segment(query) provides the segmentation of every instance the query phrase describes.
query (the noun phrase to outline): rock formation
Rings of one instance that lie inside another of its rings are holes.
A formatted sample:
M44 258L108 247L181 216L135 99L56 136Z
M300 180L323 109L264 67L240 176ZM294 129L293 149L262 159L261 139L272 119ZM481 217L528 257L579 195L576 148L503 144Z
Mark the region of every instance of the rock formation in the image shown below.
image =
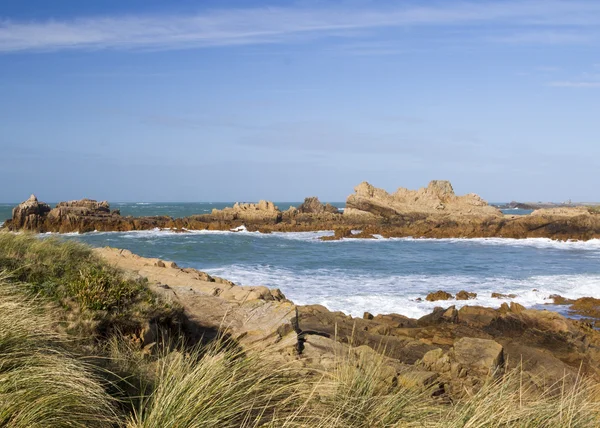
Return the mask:
M427 188L414 191L401 188L391 195L366 183L357 186L355 195L349 196L343 216L336 212L336 208L319 202L317 198L309 198L297 209L292 207L282 213L272 202L242 203L207 214L178 218L163 216L137 217L121 216L119 210L110 211L108 203L84 199L79 201L61 202L52 210L34 197L20 204L13 210L13 218L3 223L2 228L14 231L28 230L38 232L73 232L145 230L157 228L181 231L190 230L234 230L244 225L248 231L277 232L335 230L335 235L324 239L391 237L440 238L464 238L487 237L522 238L544 237L561 240L573 239L586 240L600 237L600 213L589 209L563 208L556 210L540 210L525 216L503 215L476 195L456 196L449 182L433 180Z
M14 226L15 230L35 230L39 228L41 219L50 211L49 205L43 202L39 202L36 196L32 194L28 199L12 209L12 223Z
M326 204L321 203L317 197L307 197L301 205L297 209L299 213L318 214L324 213L326 212L334 214L339 214L339 209L328 203Z
M275 223L281 220L281 211L270 201L260 200L257 204L253 203L235 203L233 207L227 207L221 210L213 209L211 216L216 219L229 221L240 220L245 222L254 223L266 222L267 223Z
M347 197L345 215L353 215L369 213L376 216L387 217L404 214L417 213L440 215L458 214L464 216L497 217L502 216L501 212L496 208L490 206L476 194L468 194L464 196L456 196L450 182L434 180L429 183L428 187L413 191L401 187L395 193L391 194L382 189L377 188L366 182L359 184L355 189L355 193Z

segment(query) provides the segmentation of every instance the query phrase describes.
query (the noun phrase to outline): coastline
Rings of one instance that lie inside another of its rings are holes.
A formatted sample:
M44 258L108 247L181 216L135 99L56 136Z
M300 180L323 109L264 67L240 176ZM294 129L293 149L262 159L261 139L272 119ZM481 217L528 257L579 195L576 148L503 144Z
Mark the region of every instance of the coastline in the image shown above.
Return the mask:
M566 376L575 379L580 367L586 375L599 376L600 334L589 321L570 319L549 310L527 309L517 303L503 304L497 309L468 305L458 309L448 301L441 301L432 313L416 320L397 314L372 315L366 312L363 317L352 317L340 312L332 312L320 305L299 306L290 301L278 290L271 290L266 287L238 286L225 279L217 278L195 269L181 268L172 262L140 257L127 250L100 248L93 251L110 264L129 273L147 278L151 290L182 306L188 319L208 330L222 330L246 350L267 352L272 361L307 368L327 368L340 348L384 355L392 365L400 365L402 370L395 374L418 379L425 384L441 381L452 394L458 394L466 383L481 378L490 371L466 367L467 361L455 361L457 344L476 354L495 350L494 358L516 362L522 361L523 368L533 379L542 376L548 381L557 381ZM592 307L599 302L594 300Z

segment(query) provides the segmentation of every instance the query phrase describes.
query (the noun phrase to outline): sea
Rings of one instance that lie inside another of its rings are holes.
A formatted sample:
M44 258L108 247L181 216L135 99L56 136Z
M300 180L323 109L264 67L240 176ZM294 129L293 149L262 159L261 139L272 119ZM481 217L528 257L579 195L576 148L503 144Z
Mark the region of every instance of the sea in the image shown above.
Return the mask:
M478 293L476 300L443 302L443 306L473 304L496 307L505 302L515 301L527 307L566 310L551 304L550 295L557 294L570 298L589 296L600 298L600 240L562 242L539 238L518 240L497 238L473 239L435 239L403 238L362 240L349 238L339 241L321 241L320 237L332 235L333 231L277 233L264 234L245 231L191 231L179 234L166 229L129 232L99 232L60 235L61 239L77 240L96 247L108 246L128 249L139 255L175 261L180 267L192 267L243 285L263 285L279 289L291 300L298 304L321 304L332 310L361 317L365 311L374 314L397 313L412 317L419 317L428 313L441 302L428 302L423 300L429 292L440 290L455 293L461 290ZM111 207L120 209L122 215L168 215L177 217L210 212L214 208L222 208L233 203L112 203ZM10 210L16 204L0 204L0 219L10 217ZM491 292L517 295L514 299L491 299ZM300 202L278 202L280 209L297 206ZM519 215L530 213L524 210L506 210L506 214Z

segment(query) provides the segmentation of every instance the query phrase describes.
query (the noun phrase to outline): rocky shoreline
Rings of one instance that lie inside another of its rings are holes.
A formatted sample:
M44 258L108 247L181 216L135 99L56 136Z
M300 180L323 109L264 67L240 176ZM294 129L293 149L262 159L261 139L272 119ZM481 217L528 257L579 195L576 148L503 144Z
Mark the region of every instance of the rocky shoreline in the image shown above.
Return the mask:
M173 262L144 258L125 250L103 248L93 250L107 262L131 275L147 278L150 290L182 306L190 323L199 335L217 331L224 333L248 352L259 351L275 363L288 364L299 369L331 369L340 353L352 353L358 356L383 355L386 363L380 374L382 382L392 385L403 384L435 388L438 394L453 399L474 393L491 376L501 376L504 371L518 367L522 369L523 381L533 388L540 388L563 381L572 384L583 374L600 379L600 334L589 322L570 319L551 311L527 309L516 303L504 304L498 309L475 306L465 306L457 309L449 302L417 320L397 314L373 315L366 312L362 318L354 318L341 312L332 312L320 305L297 306L277 290L271 290L266 287L243 287L190 268L180 268ZM154 341L153 331L159 331L151 325L140 335L148 344ZM583 307L600 309L600 300L579 299ZM431 298L448 297L441 292Z
M347 198L345 209L342 213L329 204L323 204L315 197L307 198L302 205L282 211L271 202L261 201L257 203L239 204L207 214L178 218L163 216L140 217L122 216L118 210L111 210L108 203L87 199L59 203L55 208L37 200L34 195L13 209L12 218L5 221L2 228L12 231L55 232L61 233L74 232L148 230L158 228L178 231L195 230L234 230L244 225L249 231L272 232L286 232L335 230L333 239L350 238L371 238L375 235L387 237L466 238L486 237L525 238L541 237L562 240L586 240L600 238L600 213L582 207L541 209L524 216L506 215L474 194L456 196L449 181L431 181L427 187L415 191L402 188L391 194L364 182L357 186L354 193ZM353 235L352 230L361 232Z

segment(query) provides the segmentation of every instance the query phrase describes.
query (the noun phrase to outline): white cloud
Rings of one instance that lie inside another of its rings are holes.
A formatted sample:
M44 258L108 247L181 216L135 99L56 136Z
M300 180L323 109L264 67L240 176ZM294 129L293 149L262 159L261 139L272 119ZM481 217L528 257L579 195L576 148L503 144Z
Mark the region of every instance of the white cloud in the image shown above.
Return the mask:
M551 45L574 44L588 43L593 41L595 37L594 35L587 33L579 33L559 31L541 31L516 32L508 35L492 38L493 41L506 43L519 44L547 44Z
M600 22L600 1L533 1L460 2L446 2L427 7L403 2L368 8L347 8L339 5L325 8L266 8L214 10L190 15L150 16L113 16L27 22L20 22L9 20L0 21L0 52L61 50L69 49L179 49L214 46L292 42L299 37L323 35L349 37L354 31L387 27L473 25L521 27L570 26L593 31ZM562 34L555 32L515 34L513 42L553 43L582 41L588 37L577 33Z

